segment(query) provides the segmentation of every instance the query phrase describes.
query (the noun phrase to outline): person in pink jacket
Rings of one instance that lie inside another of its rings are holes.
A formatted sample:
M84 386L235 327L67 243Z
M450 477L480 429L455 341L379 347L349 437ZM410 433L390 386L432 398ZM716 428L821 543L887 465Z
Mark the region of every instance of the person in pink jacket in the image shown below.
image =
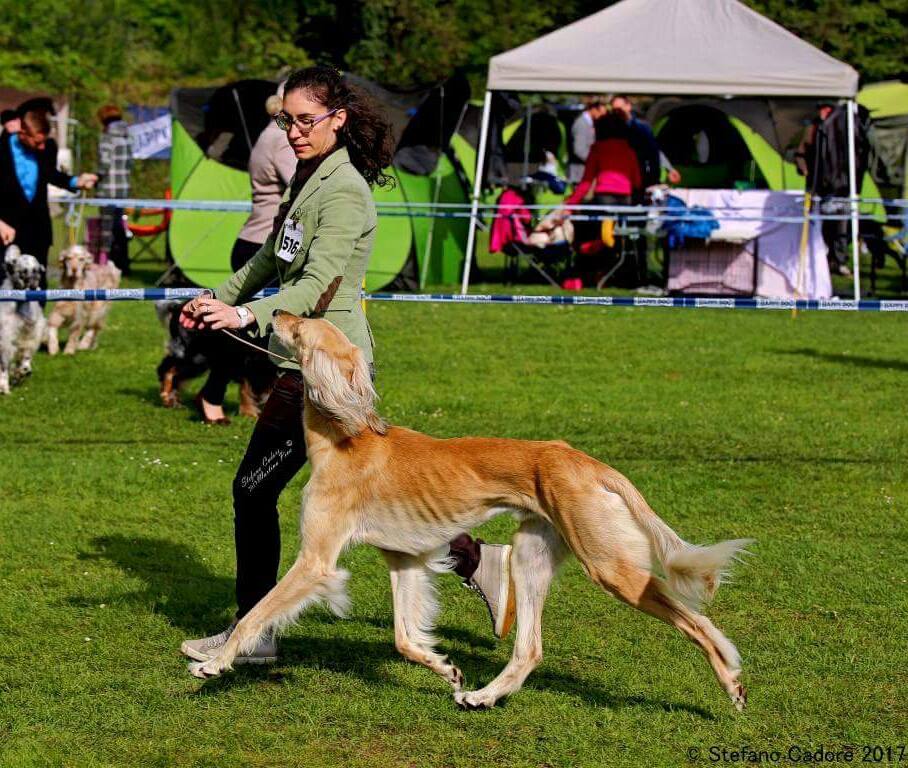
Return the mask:
M615 113L610 113L596 122L597 139L590 149L581 180L566 201L567 205L576 205L586 200L592 188L592 199L599 203L595 198L609 198L601 204L628 204L633 195L643 187L639 158L631 145L624 119Z

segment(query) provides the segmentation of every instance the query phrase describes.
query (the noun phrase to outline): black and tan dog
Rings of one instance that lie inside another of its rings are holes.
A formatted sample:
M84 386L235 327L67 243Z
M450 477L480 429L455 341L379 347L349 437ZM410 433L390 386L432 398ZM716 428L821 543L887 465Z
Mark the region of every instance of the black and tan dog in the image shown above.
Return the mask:
M161 402L165 407L173 408L181 406L180 389L185 382L210 372L240 384L240 415L256 418L275 381L277 369L269 360L266 354L257 353L222 333L214 331L190 331L179 324L180 312L186 301L156 301L156 309L159 319L168 331L165 355L157 369Z

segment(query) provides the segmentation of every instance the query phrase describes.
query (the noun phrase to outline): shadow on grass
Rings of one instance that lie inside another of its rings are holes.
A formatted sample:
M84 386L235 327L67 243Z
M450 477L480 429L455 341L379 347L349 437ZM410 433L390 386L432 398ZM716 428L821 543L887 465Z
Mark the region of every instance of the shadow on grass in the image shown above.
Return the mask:
M107 560L125 572L145 582L145 588L124 594L113 594L105 598L93 594L90 603L124 601L165 616L170 623L191 635L200 635L222 626L234 603L234 580L215 573L199 559L195 549L160 538L115 536L97 537L91 541L95 551L82 553L79 558L87 560ZM359 616L351 622L381 630L387 637L382 640L290 636L281 641L281 669L240 666L234 673L205 682L193 695L207 695L255 682L282 683L292 676L292 668L303 667L353 674L370 684L385 686L396 684L386 668L387 663L407 664L395 649L391 622L383 617ZM602 690L587 680L549 669L535 671L531 679L534 688L556 690L576 697L595 706L613 708L639 707L669 711L685 711L706 719L714 719L713 715L699 707L653 699L640 695L627 696ZM439 628L440 636L475 651L459 647L451 657L462 669L473 688L485 685L499 673L506 663L507 651L500 653L494 640L463 628L446 625ZM333 617L312 615L306 618L330 624L339 622ZM81 606L90 602L80 597L70 597L69 604ZM436 690L427 686L425 692Z
M184 545L159 538L115 536L97 537L91 541L95 551L79 554L82 560L107 560L125 572L145 582L145 588L124 594L114 594L107 598L108 602L127 602L166 616L170 623L191 635L208 633L222 625L234 603L234 580L215 573L205 563L200 562L196 551ZM81 604L85 601L80 596L69 599L71 604ZM96 603L104 599L94 595L91 602Z
M187 421L202 424L202 418L193 403L194 393L198 391L204 383L204 377L199 377L194 380L196 384L186 383L185 388L181 389L181 401L179 406L169 410L185 417ZM146 388L126 387L118 389L117 394L138 400L154 406L162 412L166 410L162 405L158 388L151 386ZM234 417L234 412L238 410L238 401L229 397L225 397L223 404L229 416ZM236 412L236 417L241 416Z
M388 641L381 641L294 636L283 640L281 646L282 655L280 668L241 666L226 675L204 681L191 695L200 697L218 694L257 683L293 683L294 670L301 667L355 675L370 685L402 687L389 672L388 664L409 664L395 650L392 634L389 630ZM637 694L629 695L606 691L587 680L548 669L535 671L529 679L531 690L561 692L575 697L593 706L611 709L639 708L669 712L682 711L713 722L717 719L713 713L695 705L661 700ZM451 658L465 674L469 690L487 685L501 670L505 662L482 653L476 654L459 649ZM426 669L426 684L412 688L414 695L434 695L445 688L433 684L438 680ZM498 706L507 706L507 699L503 699ZM475 637L472 633L464 632L467 637ZM449 634L450 627L445 627L445 634Z
M293 681L295 674L303 668L355 675L370 685L385 687L398 685L386 666L390 663L405 663L395 649L392 635L387 642L344 638L305 637L297 635L281 639L279 667L254 666L237 666L234 671L219 677L206 680L190 695L197 696L215 695L257 682L281 683Z
M135 387L127 387L118 389L115 394L122 395L140 400L153 405L158 408L162 408L158 385L149 385L151 386L141 388ZM155 374L152 370L152 376Z
M903 360L874 358L858 355L822 352L811 348L803 348L791 350L775 350L781 354L811 357L815 359L837 364L845 364L860 367L908 372L908 361Z
M640 694L621 694L602 689L589 681L560 673L553 669L539 670L529 679L533 688L540 690L556 690L576 697L594 706L612 709L624 709L636 707L652 710L661 710L666 712L681 711L695 715L705 720L715 721L717 717L711 712L698 706L685 703L671 702L653 698Z

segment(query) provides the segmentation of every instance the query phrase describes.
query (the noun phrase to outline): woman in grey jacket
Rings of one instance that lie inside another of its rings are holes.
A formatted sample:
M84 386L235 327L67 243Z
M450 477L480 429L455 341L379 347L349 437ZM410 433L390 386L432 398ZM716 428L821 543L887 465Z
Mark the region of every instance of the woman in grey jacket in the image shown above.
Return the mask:
M391 128L359 91L351 87L337 71L328 67L311 67L292 74L286 84L282 111L275 116L300 162L265 243L252 259L210 295L204 294L184 307L181 323L190 328L232 329L247 328L262 337L270 334L268 349L284 357L292 357L271 332L271 318L277 309L308 316L321 316L339 327L371 363L374 341L359 297L378 223L370 185L391 183L383 169L392 163ZM233 484L235 518L237 619L241 618L276 584L280 553L277 501L280 493L307 460L302 423L303 383L298 364L275 358L282 372L253 433ZM450 544L456 572L487 601L497 636L504 636L513 624L513 597L508 566L510 547L488 545L463 535ZM213 657L232 631L233 624L219 634L182 643L181 652L199 662ZM269 663L277 658L275 639L266 637L250 654L237 658L234 663ZM281 290L271 297L252 301L252 296L276 278Z

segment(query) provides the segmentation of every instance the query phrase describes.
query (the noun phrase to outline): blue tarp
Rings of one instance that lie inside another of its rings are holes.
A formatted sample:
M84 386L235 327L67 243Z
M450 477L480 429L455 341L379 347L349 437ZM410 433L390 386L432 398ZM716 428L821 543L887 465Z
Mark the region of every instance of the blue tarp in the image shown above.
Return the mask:
M670 195L667 199L666 220L663 221L662 227L667 236L668 247L672 249L683 246L685 238L707 239L713 231L719 228L719 223L712 212L700 206L688 208L681 199Z

